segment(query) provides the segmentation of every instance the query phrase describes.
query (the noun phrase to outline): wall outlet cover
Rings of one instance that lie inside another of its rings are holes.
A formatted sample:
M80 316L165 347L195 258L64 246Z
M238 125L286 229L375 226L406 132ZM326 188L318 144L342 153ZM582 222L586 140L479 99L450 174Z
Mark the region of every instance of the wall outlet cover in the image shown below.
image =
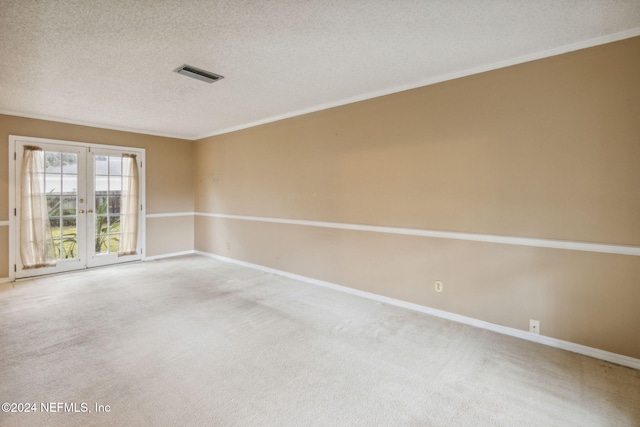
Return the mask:
M538 334L540 333L540 324L538 320L530 319L529 326L529 331L533 333Z

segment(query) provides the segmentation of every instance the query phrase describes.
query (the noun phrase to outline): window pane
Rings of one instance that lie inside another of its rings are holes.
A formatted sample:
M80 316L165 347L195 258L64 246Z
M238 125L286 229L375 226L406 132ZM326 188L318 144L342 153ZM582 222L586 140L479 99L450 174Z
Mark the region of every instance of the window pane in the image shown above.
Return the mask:
M66 174L77 174L77 161L78 155L74 153L62 153L62 172Z
M76 231L77 221L76 217L64 217L63 219L63 223L64 231L65 235L69 233L76 234Z
M57 152L45 152L45 171L48 173L61 173L61 153Z
M96 176L95 179L95 191L98 192L107 192L108 190L108 177L106 176Z
M119 232L120 228L120 216L115 215L117 216L110 216L109 219L109 227L110 227L109 231L110 233L114 233Z
M98 215L100 216L96 216L96 232L95 230L96 235L103 234L107 233L108 227L108 217L104 215Z
M47 194L61 194L61 175L51 174L46 174L46 180L45 189Z
M66 196L68 197L63 197L62 202L62 215L76 215L76 204L77 198L72 196Z
M110 156L109 159L109 175L121 175L121 169L122 171L121 162L121 157L117 156L119 157Z
M119 249L119 234L114 234L116 235L111 235L109 241L109 252L112 253L117 253Z
M113 196L109 197L109 213L120 213L120 197L118 196Z
M122 186L122 180L121 176L110 176L109 179L109 188L111 193L115 193L119 194L121 192Z
M75 238L71 239L71 238L63 240L63 244L62 248L63 250L62 257L65 259L78 259L77 244Z
M61 223L60 218L59 216L51 216L49 217L51 232L52 236L57 237L61 236L60 235L60 228L59 228Z
M98 253L108 253L108 242L109 236L107 235L99 235L96 237L95 252Z
M77 227L76 218L63 218L62 237L62 257L66 259L74 259L78 257L77 250Z
M107 175L108 173L108 168L107 157L105 156L95 156L95 169L94 173L97 175Z
M62 175L62 185L63 193L68 194L73 194L77 193L77 188L78 184L77 175Z
M47 198L47 202L48 212L49 216L59 216L60 214L60 206L61 202L60 200L60 196L56 195L48 195Z
M107 210L107 203L108 199L106 195L96 195L95 204L95 208L96 214L106 214Z

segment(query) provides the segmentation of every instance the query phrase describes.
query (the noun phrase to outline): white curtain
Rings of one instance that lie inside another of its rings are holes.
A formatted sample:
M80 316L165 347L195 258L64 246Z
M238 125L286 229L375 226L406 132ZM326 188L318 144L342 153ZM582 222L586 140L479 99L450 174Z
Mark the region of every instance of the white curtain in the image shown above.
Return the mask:
M45 186L44 161L44 152L41 148L33 146L25 146L23 157L21 183L20 246L23 268L28 269L56 266L55 254L51 237L50 224L48 212Z
M121 200L120 223L120 236L118 256L132 255L137 253L138 221L139 209L139 191L137 158L135 154L123 154L122 159L122 185Z

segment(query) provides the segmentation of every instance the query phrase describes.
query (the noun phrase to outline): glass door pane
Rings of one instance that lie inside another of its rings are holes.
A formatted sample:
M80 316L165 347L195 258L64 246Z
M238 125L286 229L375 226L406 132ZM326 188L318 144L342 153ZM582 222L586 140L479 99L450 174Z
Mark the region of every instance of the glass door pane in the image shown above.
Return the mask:
M51 239L57 260L75 260L79 258L77 234L78 196L78 154L74 153L45 150L45 184L47 196L47 203L51 232Z
M95 251L96 255L104 255L118 253L120 237L120 214L121 182L122 170L121 166L122 158L118 156L94 155L95 205L95 220L94 243Z
M22 174L22 161L25 146L35 146L41 149L44 161L42 167L41 180L44 184L47 211L49 223L49 232L46 236L46 242L51 258L55 258L55 266L32 268L26 268L22 263L22 258L18 257L16 265L16 278L47 274L86 268L86 247L85 243L86 235L86 201L84 179L86 172L86 149L82 147L74 147L50 144L35 144L29 141L16 143L16 172L19 195L23 191ZM17 216L18 224L21 217ZM17 243L21 245L19 237ZM18 204L20 211L22 206ZM18 225L18 231L22 228Z
M90 173L92 177L91 201L93 205L93 219L91 223L89 232L93 240L92 245L89 249L89 266L94 266L141 259L141 250L133 255L119 256L120 243L122 239L121 228L121 217L123 190L123 173L127 173L123 169L123 151L101 150L96 149L91 152Z

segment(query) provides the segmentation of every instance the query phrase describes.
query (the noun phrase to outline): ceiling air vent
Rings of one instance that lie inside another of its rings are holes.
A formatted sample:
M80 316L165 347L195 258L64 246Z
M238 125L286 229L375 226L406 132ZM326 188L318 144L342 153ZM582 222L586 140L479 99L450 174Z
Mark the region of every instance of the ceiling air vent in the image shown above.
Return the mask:
M194 78L208 83L212 83L224 78L223 76L195 67L185 64L174 70L174 71L180 74Z

